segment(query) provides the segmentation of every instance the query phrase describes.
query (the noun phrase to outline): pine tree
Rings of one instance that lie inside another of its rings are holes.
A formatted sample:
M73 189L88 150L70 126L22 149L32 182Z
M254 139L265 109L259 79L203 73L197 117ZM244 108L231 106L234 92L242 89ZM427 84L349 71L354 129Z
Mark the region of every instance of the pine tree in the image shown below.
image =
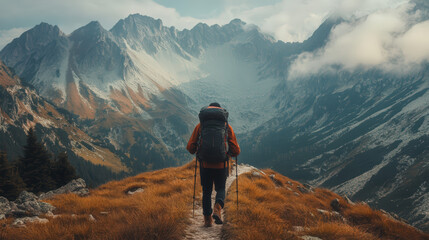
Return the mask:
M7 154L4 152L0 152L0 196L3 196L10 200L15 200L19 195L22 190L24 190L25 185L23 181L17 172L15 167L8 162L7 158Z
M58 156L58 158L55 164L54 173L54 178L58 187L60 187L66 184L72 180L77 178L75 169L70 163L68 160L68 156L65 152L61 152Z
M19 172L29 191L36 193L49 191L55 188L56 186L55 182L52 178L52 163L50 155L42 144L38 142L34 133L34 130L31 128L28 133L27 138L27 143L24 147L24 156L20 160L19 165Z

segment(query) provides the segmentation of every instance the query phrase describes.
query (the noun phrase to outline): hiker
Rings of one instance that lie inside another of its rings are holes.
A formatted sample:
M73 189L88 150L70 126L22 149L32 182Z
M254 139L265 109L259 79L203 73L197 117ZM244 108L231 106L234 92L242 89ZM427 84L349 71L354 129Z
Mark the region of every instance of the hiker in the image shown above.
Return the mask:
M229 173L229 158L237 156L240 152L240 148L237 142L236 137L232 128L228 123L228 113L225 109L221 107L219 103L214 102L207 107L202 108L199 115L200 121L195 128L187 145L187 150L192 154L196 153L196 157L200 164L200 176L203 193L203 200L202 198L204 221L204 226L208 227L212 226L214 218L216 224L222 224L221 210L224 206L226 180ZM211 198L213 187L214 183L216 194L215 202L213 210L211 206Z

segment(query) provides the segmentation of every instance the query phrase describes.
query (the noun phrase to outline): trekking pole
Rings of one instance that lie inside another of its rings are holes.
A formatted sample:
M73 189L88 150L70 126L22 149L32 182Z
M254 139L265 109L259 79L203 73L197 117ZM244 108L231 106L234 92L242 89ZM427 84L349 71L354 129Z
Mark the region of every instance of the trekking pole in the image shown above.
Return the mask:
M194 219L195 209L195 198L196 184L196 180L197 164L197 160L195 157L195 163L196 161L195 166L194 180L194 184L193 199L193 217Z
M237 218L238 216L238 156L236 156L236 188L237 204Z

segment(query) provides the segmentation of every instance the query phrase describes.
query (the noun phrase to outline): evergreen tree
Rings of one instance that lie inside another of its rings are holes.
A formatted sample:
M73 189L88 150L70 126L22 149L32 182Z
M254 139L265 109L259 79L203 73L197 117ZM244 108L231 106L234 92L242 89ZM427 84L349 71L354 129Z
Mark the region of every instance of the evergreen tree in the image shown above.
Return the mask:
M6 153L4 152L0 152L0 196L6 197L6 198L10 200L14 200L18 197L20 193L24 188L25 185L23 181L17 172L15 166L12 165L8 162Z
M37 141L35 134L33 129L31 128L28 133L27 138L27 143L24 147L24 156L20 160L19 165L19 172L29 191L36 193L49 191L55 188L56 186L55 182L52 178L52 163L50 155L42 144Z
M65 152L61 152L58 156L54 169L54 178L56 182L57 187L60 187L66 184L72 180L77 178L75 169L70 163L68 160L68 156Z

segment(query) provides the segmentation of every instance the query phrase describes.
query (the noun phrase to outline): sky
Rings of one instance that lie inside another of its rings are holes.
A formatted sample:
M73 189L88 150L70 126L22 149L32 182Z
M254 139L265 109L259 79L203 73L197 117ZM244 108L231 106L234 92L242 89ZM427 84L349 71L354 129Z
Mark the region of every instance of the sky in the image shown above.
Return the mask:
M104 28L109 30L121 19L136 13L161 19L166 27L173 26L180 30L185 28L190 29L200 22L223 25L237 18L249 24L257 25L261 31L285 42L301 42L307 39L327 18L332 16L341 17L346 20L333 29L325 46L315 52L299 54L289 69L289 80L341 69L352 72L358 69L377 68L390 73L406 74L429 61L429 2L425 0L263 0L120 0L37 0L1 0L0 17L0 50L13 39L41 22L57 25L64 32L68 34L94 20L99 21ZM416 1L420 4L417 12L415 8Z
M166 26L174 26L179 29L191 28L201 21L210 25L215 24L223 25L236 18L260 27L263 32L272 35L275 39L287 42L302 41L309 37L316 28L330 15L353 16L362 16L382 9L391 8L408 1L404 0L263 0L167 0L58 0L2 0L0 11L0 49L23 32L42 22L46 22L53 25L58 25L62 31L68 34L74 30L94 20L99 21L105 29L109 29L118 21L126 17L130 14L138 13L161 19Z

